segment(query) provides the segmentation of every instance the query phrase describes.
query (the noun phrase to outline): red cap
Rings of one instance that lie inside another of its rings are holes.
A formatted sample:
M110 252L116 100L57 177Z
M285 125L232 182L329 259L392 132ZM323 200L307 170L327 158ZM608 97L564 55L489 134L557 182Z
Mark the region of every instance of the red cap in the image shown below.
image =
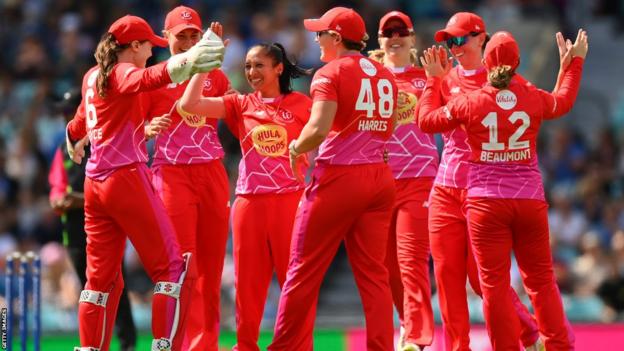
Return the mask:
M515 70L519 64L520 55L519 54L519 48L516 41L510 32L501 31L495 33L487 44L484 53L485 66L488 70L494 67L506 65L510 66Z
M143 19L139 17L130 15L125 16L120 18L113 23L108 30L115 38L119 44L127 44L135 40L148 40L155 46L165 47L169 44L164 38L157 36L147 22Z
M413 31L413 25L411 19L405 13L398 11L391 11L384 15L381 19L379 25L379 32L380 32L385 28L387 23L391 20L395 19L400 21L404 23L407 28L408 29Z
M308 31L315 32L330 30L337 32L344 38L352 41L359 42L365 40L366 34L366 30L364 21L358 13L351 9L343 7L334 7L326 12L320 19L304 19L304 26Z
M484 22L481 17L473 13L467 12L458 12L450 18L445 28L436 32L434 38L438 43L448 39L450 37L459 37L464 36L472 32L476 33L485 32L486 28Z
M201 19L198 13L194 9L184 6L178 6L169 12L166 17L165 22L165 29L175 35L186 29L194 29L200 32L203 32Z

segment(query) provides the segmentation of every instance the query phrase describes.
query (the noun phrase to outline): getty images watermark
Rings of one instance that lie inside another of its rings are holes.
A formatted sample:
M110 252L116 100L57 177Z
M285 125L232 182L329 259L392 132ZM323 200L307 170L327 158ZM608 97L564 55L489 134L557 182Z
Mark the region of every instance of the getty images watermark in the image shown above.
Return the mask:
M1 341L1 348L4 350L8 349L7 348L7 308L2 308L0 314L1 319L0 321Z

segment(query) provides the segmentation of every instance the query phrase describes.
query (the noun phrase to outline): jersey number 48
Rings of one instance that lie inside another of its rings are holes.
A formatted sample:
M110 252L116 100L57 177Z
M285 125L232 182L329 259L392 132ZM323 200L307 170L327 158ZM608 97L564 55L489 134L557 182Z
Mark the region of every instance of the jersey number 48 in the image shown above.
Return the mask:
M370 78L363 78L361 82L357 100L356 99L355 109L359 111L366 111L367 117L374 117L375 110L378 110L378 113L382 118L389 118L392 116L394 103L393 98L393 88L391 82L386 79L379 79L376 86L377 94L379 96L378 103L378 109L377 109L376 102L374 98L372 84Z

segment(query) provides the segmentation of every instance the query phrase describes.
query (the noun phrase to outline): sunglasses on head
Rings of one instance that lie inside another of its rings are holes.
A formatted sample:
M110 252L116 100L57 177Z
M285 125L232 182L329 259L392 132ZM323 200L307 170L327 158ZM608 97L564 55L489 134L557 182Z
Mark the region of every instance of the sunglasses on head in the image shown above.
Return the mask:
M380 32L380 36L386 38L391 38L393 37L395 33L400 37L405 37L410 36L412 32L408 28L402 27L396 27L394 28L388 28L384 29Z
M449 49L454 45L460 47L466 44L470 36L474 37L482 33L480 32L472 32L468 34L460 37L452 37L446 40L446 44Z

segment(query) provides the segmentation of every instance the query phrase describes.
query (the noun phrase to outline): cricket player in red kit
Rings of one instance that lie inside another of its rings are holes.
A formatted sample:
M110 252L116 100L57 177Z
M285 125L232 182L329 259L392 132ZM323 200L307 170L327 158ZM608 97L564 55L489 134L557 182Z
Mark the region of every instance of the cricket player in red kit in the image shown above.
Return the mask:
M563 78L556 92L551 94L528 84L512 80L520 59L518 46L510 32L495 33L485 49L484 58L489 84L469 94L457 97L443 107L439 93L443 72L438 50L428 49L422 61L429 77L419 112L419 126L427 132L439 132L464 126L472 149L469 160L467 200L468 221L472 245L478 266L483 295L486 324L494 350L519 350L520 325L508 287L510 282L511 251L516 256L525 288L535 309L540 333L544 339L546 351L574 350L574 336L564 313L553 271L547 216L547 206L537 159L536 140L542 120L559 117L571 109L579 89L583 63L587 50L587 34L580 29L576 41L567 51L562 60Z
M309 73L290 62L284 48L279 44L259 44L249 49L245 62L245 75L254 92L246 95L232 94L221 98L201 97L201 75L192 79L180 102L179 111L184 115L191 113L216 118L224 118L234 135L239 138L242 154L236 191L237 196L232 209L233 251L235 268L237 343L232 350L245 351L259 351L258 336L269 286L274 270L281 288L286 279L294 218L304 186L303 182L296 179L289 166L288 143L298 137L310 114L311 101L309 97L292 90L290 80ZM312 327L313 319L309 317L308 322ZM301 172L306 168L303 164Z
M230 197L228 179L222 160L224 153L217 134L217 120L198 116L182 117L172 108L187 86L187 82L170 84L157 90L143 94L146 113L151 120L146 129L147 137L155 136L155 152L152 166L153 184L161 199L174 226L182 252L192 252L198 275L191 298L194 313L190 314L186 324L183 349L218 351L221 279L228 235L229 203ZM187 51L200 40L202 33L202 24L200 16L194 9L179 5L167 14L163 33L169 44L169 50L172 55ZM203 84L203 96L221 96L231 89L229 80L220 69L209 72ZM221 27L210 26L221 37Z
M98 45L95 55L98 65L90 69L83 78L82 91L83 99L67 129L67 144L70 155L75 162L81 163L87 141L91 143L91 155L86 166L85 195L85 228L87 235L87 282L81 294L79 306L80 340L82 346L75 349L81 351L108 350L120 294L124 284L121 272L121 267L126 239L129 238L139 255L146 270L156 285L152 305L152 330L154 337L150 350L180 350L181 339L178 333L184 325L189 289L185 279L194 280L194 272L188 269L191 258L190 253L183 256L176 239L173 227L150 182L151 175L145 164L147 158L143 126L145 117L139 94L175 82L186 80L195 72L207 72L220 66L224 50L223 42L211 32L195 46L185 53L171 58L166 62L144 69L153 45L166 46L166 40L155 35L145 20L135 16L124 16L113 23Z
M394 182L390 168L384 162L384 146L393 132L397 93L397 88L391 73L380 64L360 54L368 37L363 19L352 9L337 7L328 11L320 19L304 20L306 30L317 32L317 40L321 49L321 60L327 64L316 72L310 87L313 104L310 120L303 129L299 138L290 144L291 166L298 178L302 179L299 166L304 160L302 153L310 151L320 145L311 181L305 191L296 217L287 276L280 300L276 322L274 338L267 350L307 351L312 338L313 324L303 322L315 314L319 289L324 275L343 239L361 296L367 325L367 344L369 350L391 350L393 346L392 301L388 280L388 272L384 264L389 226L395 195Z
M388 153L388 162L393 172L397 194L390 227L386 265L390 275L390 282L394 303L397 309L401 323L401 332L397 350L417 351L433 342L434 325L431 301L431 288L429 280L429 236L427 222L428 215L427 202L436 173L438 164L438 153L433 135L424 133L418 127L416 122L418 101L425 86L426 78L425 71L416 65L415 35L412 22L406 14L398 11L391 11L381 18L379 28L379 39L380 49L370 52L370 56L378 60L393 73L398 89L398 105L397 126L386 146Z
M468 164L470 151L465 131L461 128L443 132L444 149L429 202L429 235L440 308L445 335L445 344L448 350L457 351L470 350L469 330L470 326L466 287L466 277L475 293L482 295L475 261L470 248L466 219L465 206ZM451 54L456 58L459 64L450 70L443 79L440 91L442 102L445 103L454 97L465 94L480 88L487 83L487 73L482 63L482 49L487 37L485 24L480 17L472 13L460 12L451 17L446 27L435 34L435 41L445 41ZM522 323L522 343L532 351L540 341L535 320L509 285L516 311Z

